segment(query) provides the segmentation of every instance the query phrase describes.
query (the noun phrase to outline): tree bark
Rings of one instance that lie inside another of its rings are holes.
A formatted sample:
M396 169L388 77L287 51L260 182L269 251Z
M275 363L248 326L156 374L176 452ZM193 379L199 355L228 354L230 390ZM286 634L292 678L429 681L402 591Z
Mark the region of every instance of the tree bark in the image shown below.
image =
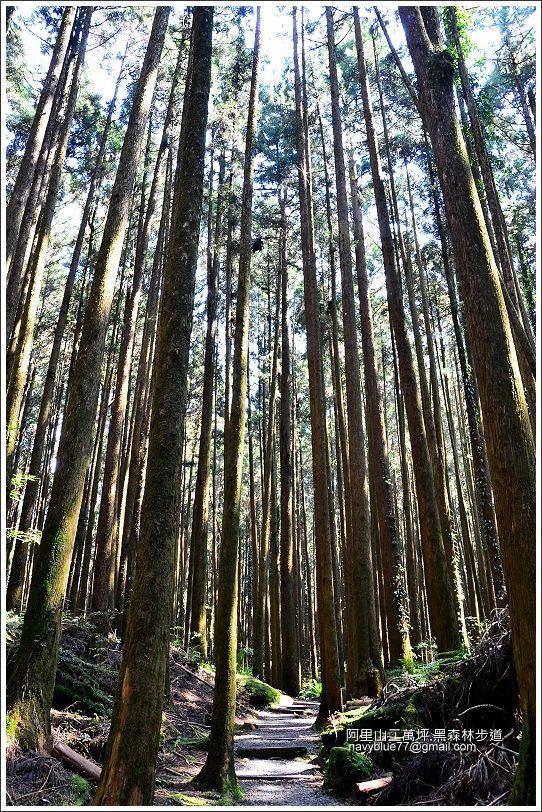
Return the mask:
M9 276L11 262L15 248L25 208L35 173L42 171L38 161L58 84L76 16L77 7L71 6L65 8L46 77L42 89L23 156L6 211L6 268Z
M354 18L358 61L368 142L385 272L389 314L398 352L399 370L408 421L419 514L421 542L425 569L425 579L431 628L439 650L444 651L457 650L459 646L459 633L451 584L448 575L432 470L410 345L407 335L400 280L395 257L377 141L373 121L372 108L363 52L363 45L358 11L354 8Z
M253 161L257 114L257 103L260 45L260 8L257 6L255 34L245 148L243 192L241 208L241 230L234 347L232 393L230 413L224 440L224 488L221 544L220 548L218 594L214 635L214 652L216 671L208 755L204 767L194 781L199 785L217 790L223 795L239 797L239 789L234 766L233 739L236 699L237 611L237 578L243 448L246 420L248 339L249 335L249 298L252 243L251 233L253 182Z
M325 415L325 396L321 349L321 331L317 285L310 156L307 141L308 133L306 111L303 95L299 65L296 10L294 6L293 29L297 151L304 285L304 298L307 341L307 356L309 379L313 481L315 512L314 516L315 530L317 598L321 662L322 691L317 722L322 723L329 714L342 709L342 702L335 613L331 554L331 534L328 495L329 491L327 460L327 433Z
M78 357L70 386L57 458L57 467L41 541L34 569L20 643L8 689L8 708L17 725L15 737L24 750L50 750L50 711L57 663L62 607L86 474L92 445L92 426L95 419L100 373L113 287L126 226L140 145L152 96L167 23L169 8L158 8L140 78L137 87L112 194L88 304Z
M105 759L94 805L152 805L162 711L173 597L173 574L179 515L180 475L183 458L184 419L186 410L188 367L203 190L204 164L211 65L213 12L211 7L195 7L193 14L192 36L173 200L172 221L164 274L164 287L159 319L155 362L156 368L147 467L134 581L126 627L120 671Z
M509 604L513 650L519 687L523 726L518 770L510 799L515 805L535 803L536 655L535 577L536 569L535 524L535 447L507 312L479 201L455 112L453 94L453 61L442 44L437 8L400 7L399 11L418 79L421 110L431 139L444 198L448 222L462 288L466 317L479 389Z

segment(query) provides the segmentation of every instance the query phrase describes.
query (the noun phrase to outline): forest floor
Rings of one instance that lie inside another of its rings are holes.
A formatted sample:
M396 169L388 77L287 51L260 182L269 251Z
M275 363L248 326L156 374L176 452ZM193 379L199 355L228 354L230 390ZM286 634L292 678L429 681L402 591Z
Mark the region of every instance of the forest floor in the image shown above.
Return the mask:
M322 770L316 760L321 743L320 734L312 728L318 707L318 702L295 701L283 695L275 708L254 707L248 695L241 688L237 700L235 748L290 746L305 749L304 755L290 758L256 758L244 756L242 748L236 755L236 767L243 794L238 806L303 806L338 805L344 803L325 793L322 788ZM172 647L169 660L170 704L166 706L156 776L155 806L220 806L225 802L215 793L196 790L191 782L204 764L212 707L214 674L193 661L179 648ZM91 662L87 653L90 635L86 625L70 622L63 627L53 711L51 718L53 737L99 767L104 757L109 725L109 714L120 657L119 642L113 635ZM55 757L43 754L22 755L8 748L5 790L7 806L91 806L96 784L92 781L86 781ZM18 619L12 617L8 632L8 658L18 638Z
M471 655L456 662L430 664L435 676L428 682L420 683L420 673L390 675L386 690L378 700L331 720L327 729L318 733L314 728L318 702L281 696L272 706L261 706L240 681L239 686L235 730L236 770L243 793L238 807L282 807L351 806L456 805L468 807L505 804L512 784L518 744L517 692L507 625L502 619L485 635ZM63 627L52 718L53 737L99 768L105 753L112 700L120 658L120 643L114 636L98 651L88 654L91 635L88 625L71 619ZM217 794L197 790L191 782L205 762L213 698L213 673L192 660L179 648L171 647L169 663L170 700L165 710L156 776L155 806L217 806L225 803ZM429 730L485 731L485 737L469 752L420 752L405 759L386 752L371 753L371 770L364 778L384 779L385 789L365 793L352 781L343 793L335 795L324 790L323 764L332 751L347 751L348 729L393 729L405 726L405 720L412 720L412 726ZM6 805L18 807L61 806L91 806L96 783L85 779L50 754L23 755L8 745L5 790ZM7 625L7 672L20 630L20 619L11 616ZM502 740L492 741L488 734L494 729L502 733Z

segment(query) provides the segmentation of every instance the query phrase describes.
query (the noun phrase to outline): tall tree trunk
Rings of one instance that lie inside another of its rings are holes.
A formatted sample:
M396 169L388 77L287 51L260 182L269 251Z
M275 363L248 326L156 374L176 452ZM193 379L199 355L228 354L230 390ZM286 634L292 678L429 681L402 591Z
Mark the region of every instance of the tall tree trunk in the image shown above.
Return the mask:
M299 66L296 8L294 7L293 28L294 62L299 195L301 214L301 235L304 283L304 297L307 339L307 358L309 373L309 386L313 472L317 594L320 641L322 688L319 713L317 721L322 724L329 714L342 709L342 705L331 557L331 533L328 497L329 489L327 462L327 436L325 410L325 396L321 349L321 331L316 269L314 222L313 218L312 181L306 110Z
M518 285L512 258L512 253L506 223L498 195L491 163L483 133L463 54L458 28L455 7L450 7L446 12L452 33L452 38L458 54L458 67L463 93L467 104L476 154L482 177L497 247L494 258L501 272L504 287L503 292L518 354L524 356L521 360L528 369L522 370L524 384L528 389L535 385L531 378L536 375L535 346L530 323L521 296L518 296ZM531 402L534 403L534 394L531 394Z
M11 717L16 721L15 738L25 750L50 748L50 711L57 663L62 607L88 463L92 446L92 427L95 417L106 330L111 306L112 290L124 237L140 146L153 93L166 28L169 8L157 8L149 43L135 95L115 181L89 299L77 362L70 386L57 458L57 467L47 515L32 578L21 638L8 688L8 705Z
M235 774L233 744L236 698L237 612L237 578L243 450L246 419L248 342L249 334L249 305L253 179L253 159L255 142L260 44L260 8L257 6L252 71L246 134L243 191L241 210L241 236L238 277L231 408L224 440L224 484L222 534L220 549L218 595L214 635L214 652L216 671L209 748L206 763L195 780L199 785L217 790L222 794L239 797L239 788Z
M453 63L442 42L437 8L400 7L400 14L420 88L420 107L431 139L444 198L448 222L462 288L466 317L479 389L499 532L504 573L508 592L513 650L519 687L523 726L518 769L510 801L521 805L535 803L536 655L535 577L536 569L535 523L535 447L507 312L499 279L455 111L453 95Z
M346 596L347 636L348 641L346 683L347 693L353 696L376 696L380 692L384 679L381 645L376 624L375 603L372 582L371 533L367 471L365 454L364 421L361 398L361 382L354 293L352 259L344 151L342 140L342 126L339 102L339 87L331 6L326 8L327 32L335 170L339 249L339 261L341 274L342 308L345 357L345 372L351 500L351 516L352 532L345 562L347 591Z
M503 605L503 580L495 513L489 477L485 439L482 425L479 419L479 404L477 383L469 354L468 336L464 336L460 323L459 304L454 275L452 267L448 241L443 221L432 159L429 155L429 145L425 133L428 172L438 233L441 246L442 260L450 303L450 309L463 386L472 458L475 471L476 505L481 526L482 542L491 573L492 589L492 605Z
M279 195L279 204L281 211L281 224L279 238L279 253L281 268L281 364L280 391L280 594L281 606L282 662L281 689L286 693L294 697L298 695L301 685L301 678L299 658L299 619L295 580L294 555L293 496L291 406L291 364L290 331L288 301L287 232L285 194Z
M421 541L425 570L425 579L432 634L440 651L458 650L459 646L459 633L454 604L453 591L448 575L432 470L410 345L407 334L399 275L395 257L381 166L373 120L372 108L364 58L359 13L355 7L354 12L356 44L371 167L386 279L389 313L398 352L400 376L408 421L420 522Z
M84 60L92 10L87 9L84 18L80 21L81 37L76 48L72 48L66 79L67 94L63 96L55 115L53 139L55 146L51 148L51 159L48 171L49 179L46 196L39 217L36 239L29 259L27 272L28 284L25 297L20 306L21 314L12 337L9 362L7 368L8 384L6 396L6 415L8 430L6 453L6 477L8 488L12 473L12 459L18 428L18 417L20 410L22 394L27 373L33 341L35 324L47 256L51 228L60 182L79 86L79 80Z
M106 756L95 800L95 805L147 805L152 803L159 741L173 596L173 569L179 517L180 474L183 458L184 417L186 412L188 367L203 190L204 165L211 64L213 11L211 7L195 7L193 14L192 35L174 192L171 229L164 273L164 287L158 327L156 354L156 372L144 497L141 514L141 530L136 563L136 568Z
M269 553L272 506L274 502L272 491L272 478L274 447L275 423L279 338L279 324L281 281L279 272L277 278L275 314L274 320L275 330L273 345L271 377L269 395L268 418L266 428L263 483L262 492L262 522L258 560L258 585L257 600L254 610L254 645L253 672L256 677L263 677L264 647L264 638L266 627L264 620L264 609L268 586ZM269 312L269 323L271 326L271 313Z
M26 533L32 527L32 519L39 490L39 477L41 473L47 429L50 420L54 389L60 355L68 318L69 307L74 287L87 227L89 222L102 167L104 154L122 74L119 73L112 100L109 104L107 118L101 137L95 165L91 175L87 196L75 244L61 304L55 327L47 370L43 387L28 473L30 476L26 484L18 529L20 533ZM9 602L6 608L10 608Z
M128 398L131 363L136 334L137 319L152 223L158 194L158 185L168 142L168 134L174 110L174 102L181 65L181 57L183 48L181 42L174 74L161 139L146 206L144 200L145 190L143 182L141 205L141 226L137 234L132 283L125 305L124 322L120 346L115 387L110 416L100 505L95 542L96 547L94 577L91 607L93 612L103 613L113 608L115 596L114 586L116 575L115 556L114 552L118 544L121 495L119 484L120 465L123 434ZM107 630L109 620L105 617L100 623L103 630Z
M189 629L191 646L201 653L203 659L207 659L207 620L206 616L208 523L209 505L211 449L215 376L217 307L218 301L218 278L221 247L222 221L222 212L224 191L225 155L222 151L219 160L218 191L212 253L208 262L207 325L205 348L201 422L197 472L193 511L191 549L193 557L191 579L192 583L190 621Z
M386 610L390 666L398 665L399 661L412 659L408 628L408 616L404 606L405 588L401 574L402 570L401 547L393 496L382 398L378 375L373 328L373 319L365 251L362 216L358 193L354 162L351 158L350 165L350 176L356 263L362 340L369 449L369 475L375 490L375 502L378 519L378 534L384 569L384 602Z

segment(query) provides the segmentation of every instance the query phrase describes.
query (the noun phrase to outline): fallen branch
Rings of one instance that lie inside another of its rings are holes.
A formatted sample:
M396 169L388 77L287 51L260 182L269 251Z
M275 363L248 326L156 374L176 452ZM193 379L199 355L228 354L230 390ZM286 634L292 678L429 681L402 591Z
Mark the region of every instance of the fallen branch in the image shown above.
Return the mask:
M368 794L380 789L384 788L390 784L392 780L392 776L384 776L384 777L376 779L366 781L362 782L356 784L357 791L362 794Z
M189 669L179 663L176 663L176 666L184 671L192 677L196 679L204 685L210 690L214 690L214 687L206 681L204 680L195 673Z
M101 767L93 762L77 753L71 748L56 738L53 741L52 755L59 759L65 765L78 772L86 778L93 781L98 782L101 774Z

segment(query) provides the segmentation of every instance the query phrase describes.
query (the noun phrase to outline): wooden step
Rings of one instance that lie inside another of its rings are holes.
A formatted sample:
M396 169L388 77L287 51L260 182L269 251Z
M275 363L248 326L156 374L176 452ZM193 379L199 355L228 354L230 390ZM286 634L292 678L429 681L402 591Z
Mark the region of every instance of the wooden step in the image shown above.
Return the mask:
M239 747L235 754L240 758L267 759L273 758L282 759L293 759L307 754L307 748L304 746L262 746Z

